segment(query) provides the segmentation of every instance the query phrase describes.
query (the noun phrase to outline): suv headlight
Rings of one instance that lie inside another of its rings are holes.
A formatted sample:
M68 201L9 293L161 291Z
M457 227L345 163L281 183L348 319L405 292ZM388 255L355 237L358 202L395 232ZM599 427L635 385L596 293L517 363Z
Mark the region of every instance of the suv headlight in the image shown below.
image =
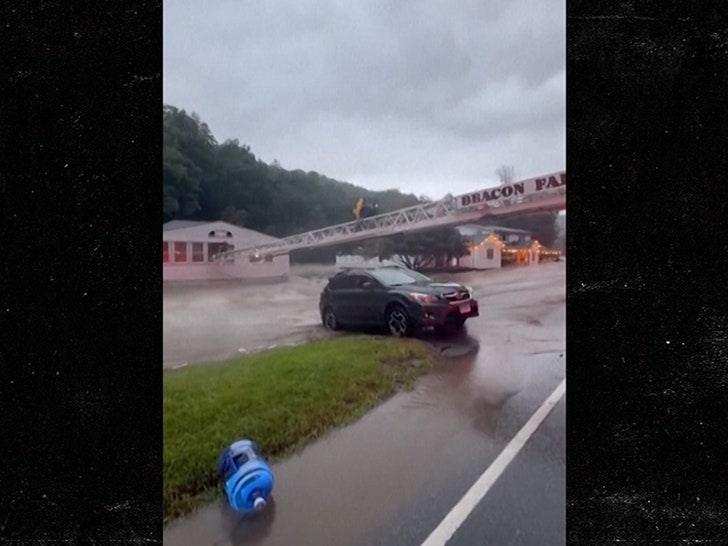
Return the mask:
M413 292L409 294L411 297L421 303L436 303L440 300L436 295L420 293Z

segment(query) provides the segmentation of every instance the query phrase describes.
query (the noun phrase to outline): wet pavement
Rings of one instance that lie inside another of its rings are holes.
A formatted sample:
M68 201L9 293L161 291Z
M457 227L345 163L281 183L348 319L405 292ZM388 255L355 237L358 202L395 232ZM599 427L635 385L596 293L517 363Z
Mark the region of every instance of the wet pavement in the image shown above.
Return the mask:
M281 545L419 545L428 536L565 376L565 310L564 263L533 267L460 275L455 278L474 287L481 304L481 317L469 321L466 333L451 337L423 336L441 353L434 371L418 381L413 391L397 394L352 425L333 432L296 455L273 466L276 479L272 505L258 515L245 517L232 513L221 499L166 527L164 534L165 545L227 545L250 544ZM564 521L565 399L563 398L449 542L453 544L565 544ZM315 305L321 279L302 279L284 289L309 297L281 304L300 309L299 321L310 320L304 312L313 297L314 317L307 329L300 324L278 337L280 343L290 342L296 335L321 336ZM219 299L238 296L246 289L236 288ZM248 338L242 333L236 344Z
M466 521L447 544L451 546L466 546L476 544L495 544L556 546L565 544L566 499L565 452L564 446L565 428L565 397L555 408Z

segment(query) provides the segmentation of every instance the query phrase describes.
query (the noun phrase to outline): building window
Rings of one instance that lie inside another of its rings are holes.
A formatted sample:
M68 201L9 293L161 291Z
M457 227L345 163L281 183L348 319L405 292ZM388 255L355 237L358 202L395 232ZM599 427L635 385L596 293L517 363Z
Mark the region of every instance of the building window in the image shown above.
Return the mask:
M487 249L486 254L487 259L490 260L494 259L494 251L492 248L488 248L490 249Z
M234 250L234 246L227 243L208 243L208 262L215 262L215 256L221 253L228 251ZM224 261L230 262L234 262L235 260L234 256L230 256Z
M222 243L208 243L208 262L214 262L216 255L222 252L225 245Z
M169 261L169 246L168 242L164 241L163 244L163 263L168 263Z
M192 243L192 262L197 263L204 262L204 243Z
M174 261L177 263L182 263L187 261L187 242L174 242Z

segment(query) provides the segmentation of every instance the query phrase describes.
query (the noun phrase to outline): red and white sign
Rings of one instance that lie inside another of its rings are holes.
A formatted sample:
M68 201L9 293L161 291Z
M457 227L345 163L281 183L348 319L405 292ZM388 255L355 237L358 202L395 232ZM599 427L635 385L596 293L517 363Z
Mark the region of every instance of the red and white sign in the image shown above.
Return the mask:
M566 172L560 172L549 175L530 179L483 190L473 193L465 194L457 197L458 208L469 207L480 204L487 204L490 202L506 199L521 195L530 195L540 193L546 193L559 188L565 188L566 182Z

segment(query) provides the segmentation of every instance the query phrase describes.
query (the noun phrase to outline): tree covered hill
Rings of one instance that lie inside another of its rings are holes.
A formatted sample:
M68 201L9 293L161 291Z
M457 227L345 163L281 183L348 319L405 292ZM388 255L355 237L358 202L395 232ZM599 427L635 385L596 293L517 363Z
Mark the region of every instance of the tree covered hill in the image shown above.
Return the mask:
M359 197L379 203L379 212L383 213L414 205L428 198L395 190L373 191L345 182L335 180L318 173L284 169L275 162L268 164L255 156L249 146L240 144L237 140L217 141L208 126L196 115L170 105L163 105L164 138L163 159L163 222L178 219L211 221L221 220L277 237L283 237L352 220L352 207ZM417 234L395 237L386 248L421 247L433 237L438 241L448 241L446 254L459 255L464 247L454 228L442 228L433 234ZM551 245L556 238L555 215L541 214L503 220L501 225L530 230L544 245ZM338 251L349 252L356 246L344 244L333 247L292 253L293 261L330 261Z
M352 220L352 207L359 196L379 202L381 213L416 204L420 201L417 196L393 190L374 192L348 183L335 180L315 172L289 171L275 164L268 164L256 157L249 147L234 140L218 143L208 126L194 114L190 114L173 106L164 105L163 197L163 222L175 219L210 220L222 220L278 237L285 236Z

